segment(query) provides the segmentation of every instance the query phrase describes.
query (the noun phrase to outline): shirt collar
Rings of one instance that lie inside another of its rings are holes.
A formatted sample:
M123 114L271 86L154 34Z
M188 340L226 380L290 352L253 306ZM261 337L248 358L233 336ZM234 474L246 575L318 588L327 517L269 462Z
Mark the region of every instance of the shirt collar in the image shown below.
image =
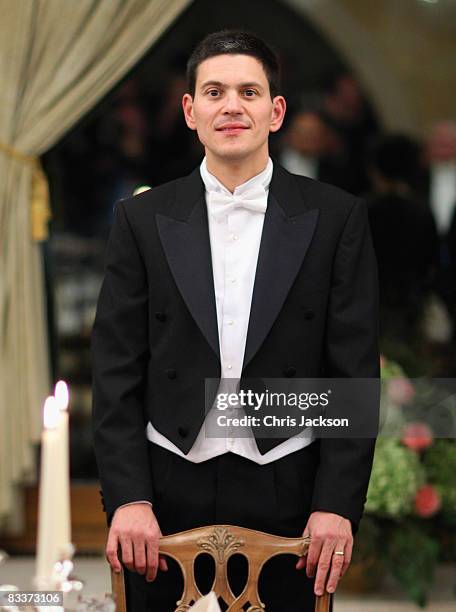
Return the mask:
M252 188L262 185L266 193L268 191L273 171L273 163L271 158L269 157L265 169L244 183L236 187L232 195L241 195ZM202 161L200 167L200 173L206 189L206 192L217 191L225 192L231 195L231 193L215 176L208 171L205 156Z

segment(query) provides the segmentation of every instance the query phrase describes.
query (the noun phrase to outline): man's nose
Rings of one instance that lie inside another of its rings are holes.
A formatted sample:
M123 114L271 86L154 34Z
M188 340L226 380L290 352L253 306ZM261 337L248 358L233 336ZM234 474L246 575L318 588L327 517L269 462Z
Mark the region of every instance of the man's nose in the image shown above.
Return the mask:
M241 100L237 92L228 92L226 96L225 101L224 112L231 113L242 113L243 111Z

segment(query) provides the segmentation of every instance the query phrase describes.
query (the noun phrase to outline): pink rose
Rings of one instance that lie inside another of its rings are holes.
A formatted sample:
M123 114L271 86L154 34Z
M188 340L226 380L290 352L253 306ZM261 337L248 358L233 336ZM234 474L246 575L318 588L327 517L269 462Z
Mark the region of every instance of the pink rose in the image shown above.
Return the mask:
M427 424L418 422L414 422L406 425L404 428L401 440L404 445L415 451L421 451L429 447L433 441L433 432Z
M388 381L387 388L387 393L389 397L394 403L402 405L410 403L413 398L415 394L415 389L411 382L406 378L393 378Z
M432 485L423 485L417 492L415 498L415 511L418 516L425 518L432 516L439 510L441 505L440 496Z

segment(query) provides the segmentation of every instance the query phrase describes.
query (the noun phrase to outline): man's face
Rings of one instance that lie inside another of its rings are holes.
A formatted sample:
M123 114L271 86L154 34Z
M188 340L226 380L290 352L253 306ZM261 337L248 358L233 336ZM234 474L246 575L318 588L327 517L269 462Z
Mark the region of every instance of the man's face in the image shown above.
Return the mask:
M431 162L447 162L456 159L456 124L449 122L441 122L434 126L434 127L427 143L427 154Z
M229 161L242 160L268 151L268 133L277 131L282 125L286 107L285 100L281 95L271 100L268 80L261 63L255 58L247 55L237 55L223 54L206 59L197 68L195 95L185 94L182 101L187 126L197 131L199 139L205 147L207 155L211 155L219 160Z

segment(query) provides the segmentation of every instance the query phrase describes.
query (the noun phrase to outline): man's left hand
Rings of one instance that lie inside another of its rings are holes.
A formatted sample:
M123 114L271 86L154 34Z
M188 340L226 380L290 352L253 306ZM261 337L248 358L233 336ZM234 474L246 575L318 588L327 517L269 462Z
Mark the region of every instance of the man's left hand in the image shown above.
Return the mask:
M327 576L329 571L329 578L326 585L326 590L330 593L335 592L339 579L343 576L349 565L351 560L353 545L352 527L350 521L344 517L330 512L316 511L311 514L302 536L311 536L311 543L307 555L297 562L296 569L301 569L306 565L306 573L309 578L314 577L316 572L314 591L316 595L323 595ZM334 555L334 551L343 551L344 555Z

